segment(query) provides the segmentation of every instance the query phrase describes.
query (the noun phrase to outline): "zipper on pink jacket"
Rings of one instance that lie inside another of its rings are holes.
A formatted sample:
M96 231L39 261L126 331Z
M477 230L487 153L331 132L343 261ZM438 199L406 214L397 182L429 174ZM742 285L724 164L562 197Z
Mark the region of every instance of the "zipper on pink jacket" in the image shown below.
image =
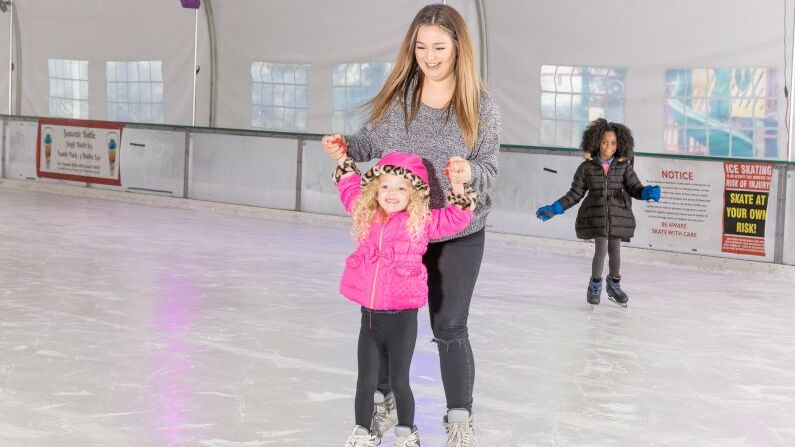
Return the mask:
M379 255L376 264L371 287L370 308L372 311L374 304L374 300L375 290L380 263L380 254L382 246L383 234L386 225L389 221L390 216L388 214L385 220L382 225L379 235L378 253ZM372 328L372 314L370 311L370 328Z

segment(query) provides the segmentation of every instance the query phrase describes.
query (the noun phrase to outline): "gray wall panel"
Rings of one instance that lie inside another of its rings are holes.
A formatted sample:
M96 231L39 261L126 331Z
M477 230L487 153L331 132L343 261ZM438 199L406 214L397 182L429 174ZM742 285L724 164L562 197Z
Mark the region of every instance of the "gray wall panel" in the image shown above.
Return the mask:
M6 131L6 157L7 163L5 169L6 178L20 180L37 178L36 169L36 147L38 126L36 122L8 121Z
M564 214L546 222L542 222L535 217L535 212L538 207L552 203L569 190L574 172L582 160L579 154L572 156L549 155L503 152L500 157L500 173L496 183L490 193L494 205L488 219L488 229L498 232L528 235L561 239L576 240L574 229L574 222L579 205L567 210ZM545 171L545 167L557 173Z
M190 161L189 198L283 209L294 209L296 192L297 140L286 139L198 133L193 135L193 144Z
M0 178L4 177L3 176L3 168L5 164L7 142L5 140L5 127L7 123L4 119L0 119L0 144L3 144L0 147Z
M122 186L127 189L161 191L177 197L183 197L184 185L185 132L138 129L131 129L125 128L123 132L120 162Z
M325 214L344 215L345 213L337 194L337 190L330 175L335 168L334 162L325 154L319 141L307 141L304 146L302 166L302 182L301 211Z
M301 198L302 206L301 211L316 213L338 215L346 215L341 203L335 186L331 177L336 165L323 151L321 143L317 141L306 141L303 155L302 194ZM358 168L363 172L371 168L375 161L357 163Z

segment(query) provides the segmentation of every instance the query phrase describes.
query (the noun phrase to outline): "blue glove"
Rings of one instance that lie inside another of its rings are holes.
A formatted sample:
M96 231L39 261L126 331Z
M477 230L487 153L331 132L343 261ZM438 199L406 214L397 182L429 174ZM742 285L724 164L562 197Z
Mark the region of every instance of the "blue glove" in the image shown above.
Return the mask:
M654 200L655 202L659 202L661 193L661 189L660 186L647 186L649 185L643 187L641 195L641 200Z
M540 220L544 221L548 220L556 215L563 214L564 210L562 206L558 200L552 204L538 208L536 215Z

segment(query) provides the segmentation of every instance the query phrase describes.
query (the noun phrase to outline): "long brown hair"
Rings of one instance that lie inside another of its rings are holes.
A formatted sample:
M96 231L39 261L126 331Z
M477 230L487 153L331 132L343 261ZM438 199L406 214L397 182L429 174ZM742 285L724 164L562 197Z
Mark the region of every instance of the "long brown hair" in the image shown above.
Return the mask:
M484 87L476 66L473 46L464 18L453 8L443 4L434 4L423 7L418 13L409 28L399 49L395 65L377 96L366 105L371 106L370 122L378 121L383 118L394 101L398 99L401 103L406 119L406 130L419 111L424 75L415 58L415 48L418 31L421 26L432 25L439 26L450 36L454 46L456 60L453 74L455 78L455 87L452 98L448 106L448 116L454 107L457 122L467 147L474 148L478 138L480 94ZM406 98L412 86L414 87L411 103L407 104Z

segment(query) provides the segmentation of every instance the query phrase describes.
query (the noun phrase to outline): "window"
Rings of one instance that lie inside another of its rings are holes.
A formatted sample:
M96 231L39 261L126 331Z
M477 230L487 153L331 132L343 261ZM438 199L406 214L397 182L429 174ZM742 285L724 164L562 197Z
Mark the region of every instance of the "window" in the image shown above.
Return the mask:
M251 126L257 128L286 131L306 131L308 108L308 72L310 65L301 64L255 62L251 66L252 87L251 100L252 107L251 118Z
M131 122L164 123L163 92L162 61L109 61L106 65L107 93L107 115L109 120Z
M665 72L666 91L664 147L667 152L702 155L755 158L777 157L779 153L778 144L778 70L766 68L693 68L689 69L670 69Z
M361 106L374 97L381 89L392 67L392 63L370 62L366 63L347 63L337 65L333 72L332 86L333 92L333 105L332 132L338 132L351 133L357 131L367 118L367 112Z
M540 144L547 145L569 147L579 147L582 133L589 121L602 117L610 121L624 122L625 84L626 68L553 65L543 65L541 69L541 111Z
M59 59L48 59L49 83L49 116L78 119L85 119L89 117L87 61Z

